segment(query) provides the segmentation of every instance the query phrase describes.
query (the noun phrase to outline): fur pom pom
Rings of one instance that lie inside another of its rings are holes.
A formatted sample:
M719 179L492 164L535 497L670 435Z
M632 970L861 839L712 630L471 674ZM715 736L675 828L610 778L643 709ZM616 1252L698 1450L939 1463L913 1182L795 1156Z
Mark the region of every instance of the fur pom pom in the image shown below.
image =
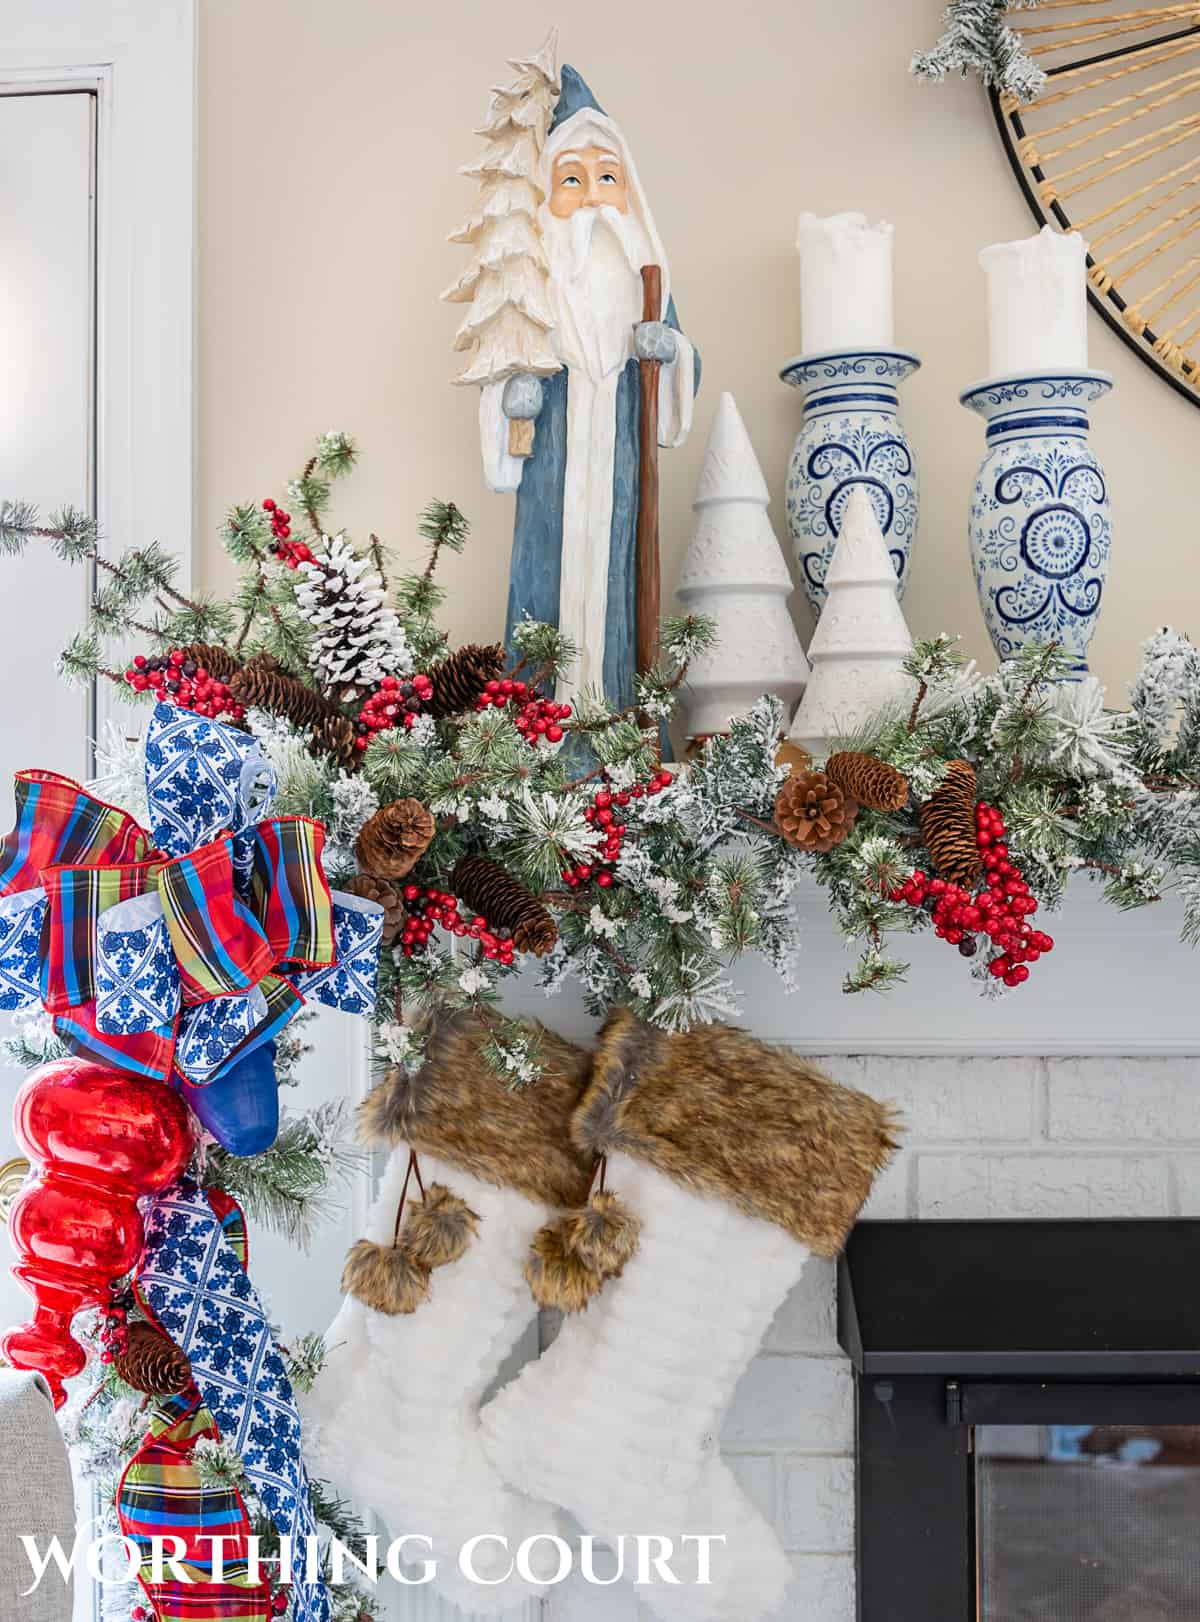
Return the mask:
M641 1225L640 1219L612 1192L601 1190L592 1195L587 1206L566 1214L560 1221L563 1247L604 1280L618 1276L636 1251Z
M587 1266L565 1242L566 1231L574 1213L543 1226L533 1238L524 1269L524 1276L539 1307L573 1313L582 1311L603 1286L604 1278Z
M402 1247L417 1265L431 1269L454 1262L462 1256L479 1231L479 1216L458 1196L442 1184L430 1184L423 1200L410 1206L403 1225L400 1242Z
M363 1238L353 1246L347 1258L341 1281L342 1293L352 1295L374 1310L389 1315L410 1314L428 1299L430 1291L430 1269L415 1259L404 1246L385 1246Z

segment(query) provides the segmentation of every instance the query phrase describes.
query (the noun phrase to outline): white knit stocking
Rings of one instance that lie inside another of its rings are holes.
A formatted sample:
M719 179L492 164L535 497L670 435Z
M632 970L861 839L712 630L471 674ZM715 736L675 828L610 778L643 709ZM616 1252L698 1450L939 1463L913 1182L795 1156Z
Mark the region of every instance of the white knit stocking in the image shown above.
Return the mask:
M302 1409L319 1474L380 1515L394 1537L414 1532L434 1539L434 1549L411 1543L406 1551L414 1562L437 1559L436 1591L468 1612L494 1614L521 1604L539 1591L516 1575L494 1586L470 1582L458 1569L460 1547L482 1532L506 1537L509 1553L496 1543L482 1543L472 1556L478 1576L492 1579L507 1570L523 1538L557 1530L554 1509L530 1502L506 1487L482 1450L478 1428L479 1400L536 1310L521 1273L530 1238L551 1213L513 1190L497 1188L423 1153L419 1161L426 1188L436 1180L463 1198L479 1218L479 1232L458 1260L432 1271L430 1298L412 1314L388 1317L347 1296L326 1335L329 1357ZM366 1234L377 1243L390 1243L409 1154L406 1145L393 1152ZM550 1548L545 1555L551 1571L557 1559Z
M654 1534L673 1539L672 1570L683 1579L679 1587L657 1582L640 1590L647 1606L669 1622L755 1622L780 1606L789 1578L789 1564L773 1531L746 1498L719 1456L719 1431L736 1382L757 1350L777 1307L799 1278L811 1252L779 1227L745 1215L722 1201L693 1194L644 1164L617 1153L609 1157L608 1184L642 1220L639 1248L619 1279L609 1282L585 1312L568 1317L556 1342L483 1409L480 1423L488 1455L512 1487L570 1509L586 1531L613 1543L619 1535ZM711 1545L711 1582L697 1584L697 1545L680 1543L685 1534L724 1534L726 1543Z

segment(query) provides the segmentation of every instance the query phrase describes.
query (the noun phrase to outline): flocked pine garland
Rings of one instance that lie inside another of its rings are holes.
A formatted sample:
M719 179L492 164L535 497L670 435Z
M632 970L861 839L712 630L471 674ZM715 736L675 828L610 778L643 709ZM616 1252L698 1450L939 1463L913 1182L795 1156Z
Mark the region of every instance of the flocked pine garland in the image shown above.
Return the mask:
M1007 24L1006 13L1014 9L1036 6L1040 0L950 0L943 17L944 31L933 48L915 53L910 64L914 76L939 82L952 73L977 75L984 84L1025 103L1039 97L1045 88L1046 75L1029 54L1017 33Z
M375 536L362 552L327 522L331 484L355 464L353 442L331 432L285 497L232 509L222 534L244 577L232 603L181 600L164 559L136 552L106 563L106 601L63 660L68 671L109 673L129 691L168 697L182 638L224 637L224 656L251 670L268 661L247 719L280 776L280 809L318 816L329 828L326 863L335 884L365 878L405 908L381 965L375 1044L381 1064L420 1063L422 1016L435 1006L470 1008L490 1025L492 1061L510 1084L534 1080L539 1062L530 1029L498 1012L503 979L533 961L547 991L576 978L593 1013L627 1002L645 1019L673 1031L737 1012L730 968L745 951L761 952L788 983L799 927L791 892L806 870L825 888L840 931L862 951L845 989L885 989L905 973L888 939L932 926L958 947L989 995L1018 983L1048 947L1034 941L1076 869L1101 880L1118 906L1142 905L1173 885L1184 900L1186 939L1200 938L1200 655L1187 639L1165 630L1150 640L1125 713L1107 710L1098 683L1061 681L1066 662L1055 648L1032 648L987 678L966 667L950 637L919 643L908 662L912 699L837 746L860 766L831 763L829 778L863 794L876 761L901 773L911 792L903 805L892 774L882 808L833 815L839 841L799 839L776 820L776 802L790 767L775 763L784 717L768 696L681 769L659 768L657 722L670 717L691 656L712 640L711 623L687 616L664 624L664 667L640 678L636 706L620 713L596 694L571 709L553 702L554 680L574 652L555 628L531 622L517 627L518 662L503 676L492 647L451 648L435 619L444 594L435 574L439 556L465 546L469 527L454 505L435 502L421 520L427 560L386 587L386 553ZM348 686L325 629L310 620L307 566L333 532L348 580L370 578L370 613L391 615L369 683ZM952 896L926 850L930 802L955 762L965 762L973 785L961 809L970 862L952 870ZM94 556L95 530L69 512L42 526L30 507L0 506L0 545L12 551L40 536L67 557ZM105 669L104 639L115 619L141 626L156 671L139 684ZM399 825L428 827L397 869L378 871L378 819L407 807ZM987 884L998 890L1005 927L990 934L976 926L977 903ZM978 838L1004 846L991 879L972 843ZM136 813L136 769L124 773Z

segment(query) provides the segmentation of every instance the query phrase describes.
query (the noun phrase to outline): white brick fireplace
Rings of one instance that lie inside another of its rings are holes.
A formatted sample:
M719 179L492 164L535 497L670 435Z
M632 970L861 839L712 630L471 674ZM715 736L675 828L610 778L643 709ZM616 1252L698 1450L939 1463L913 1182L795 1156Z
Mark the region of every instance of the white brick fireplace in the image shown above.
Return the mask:
M882 1218L1086 1217L1200 1215L1200 1063L1185 1056L928 1057L871 1055L827 1059L829 1073L901 1106L909 1122L904 1149L871 1202L867 1215ZM789 1621L853 1622L853 1379L834 1335L833 1267L813 1262L804 1285L788 1300L775 1321L766 1349L742 1378L722 1443L747 1491L777 1527L794 1560L796 1586L782 1615Z
M830 1075L898 1105L905 1121L903 1149L878 1185L865 1215L881 1219L1200 1216L1200 1012L1194 990L1197 961L1178 940L1179 913L1169 901L1131 915L1120 915L1084 884L1059 916L1038 920L1058 942L1027 984L996 1004L980 1001L964 964L946 944L924 935L912 941L910 980L885 997L840 995L846 959L819 896L805 897L806 934L797 994L786 998L765 968L745 975L744 1026L814 1056ZM814 1260L803 1283L780 1310L762 1352L740 1381L721 1445L746 1490L774 1524L792 1558L796 1578L779 1622L854 1622L854 1490L852 1373L835 1337L834 1267ZM562 1591L546 1606L548 1622L629 1622L649 1616L628 1592ZM522 996L522 1005L571 1036L586 1037L590 1023L573 1000Z

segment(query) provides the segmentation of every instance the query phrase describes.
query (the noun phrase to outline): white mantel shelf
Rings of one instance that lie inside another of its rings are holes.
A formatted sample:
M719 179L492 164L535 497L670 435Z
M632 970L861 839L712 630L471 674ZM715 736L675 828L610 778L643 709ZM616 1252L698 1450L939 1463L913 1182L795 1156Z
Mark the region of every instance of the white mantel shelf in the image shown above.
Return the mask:
M740 1023L764 1040L782 1042L815 1054L1125 1055L1200 1054L1200 954L1180 941L1181 906L1170 896L1146 908L1123 913L1104 901L1100 888L1081 878L1058 913L1039 913L1034 922L1055 938L1055 950L1032 967L1029 981L997 1001L985 1000L957 950L928 931L895 938L895 954L911 964L907 980L885 993L842 994L841 982L856 955L845 947L830 918L825 894L811 883L803 886L795 901L802 920L802 949L796 963L797 991L787 996L770 967L754 956L739 964L734 977L744 999ZM574 985L547 999L527 975L505 997L507 1007L532 1014L566 1036L583 1039L595 1029Z

